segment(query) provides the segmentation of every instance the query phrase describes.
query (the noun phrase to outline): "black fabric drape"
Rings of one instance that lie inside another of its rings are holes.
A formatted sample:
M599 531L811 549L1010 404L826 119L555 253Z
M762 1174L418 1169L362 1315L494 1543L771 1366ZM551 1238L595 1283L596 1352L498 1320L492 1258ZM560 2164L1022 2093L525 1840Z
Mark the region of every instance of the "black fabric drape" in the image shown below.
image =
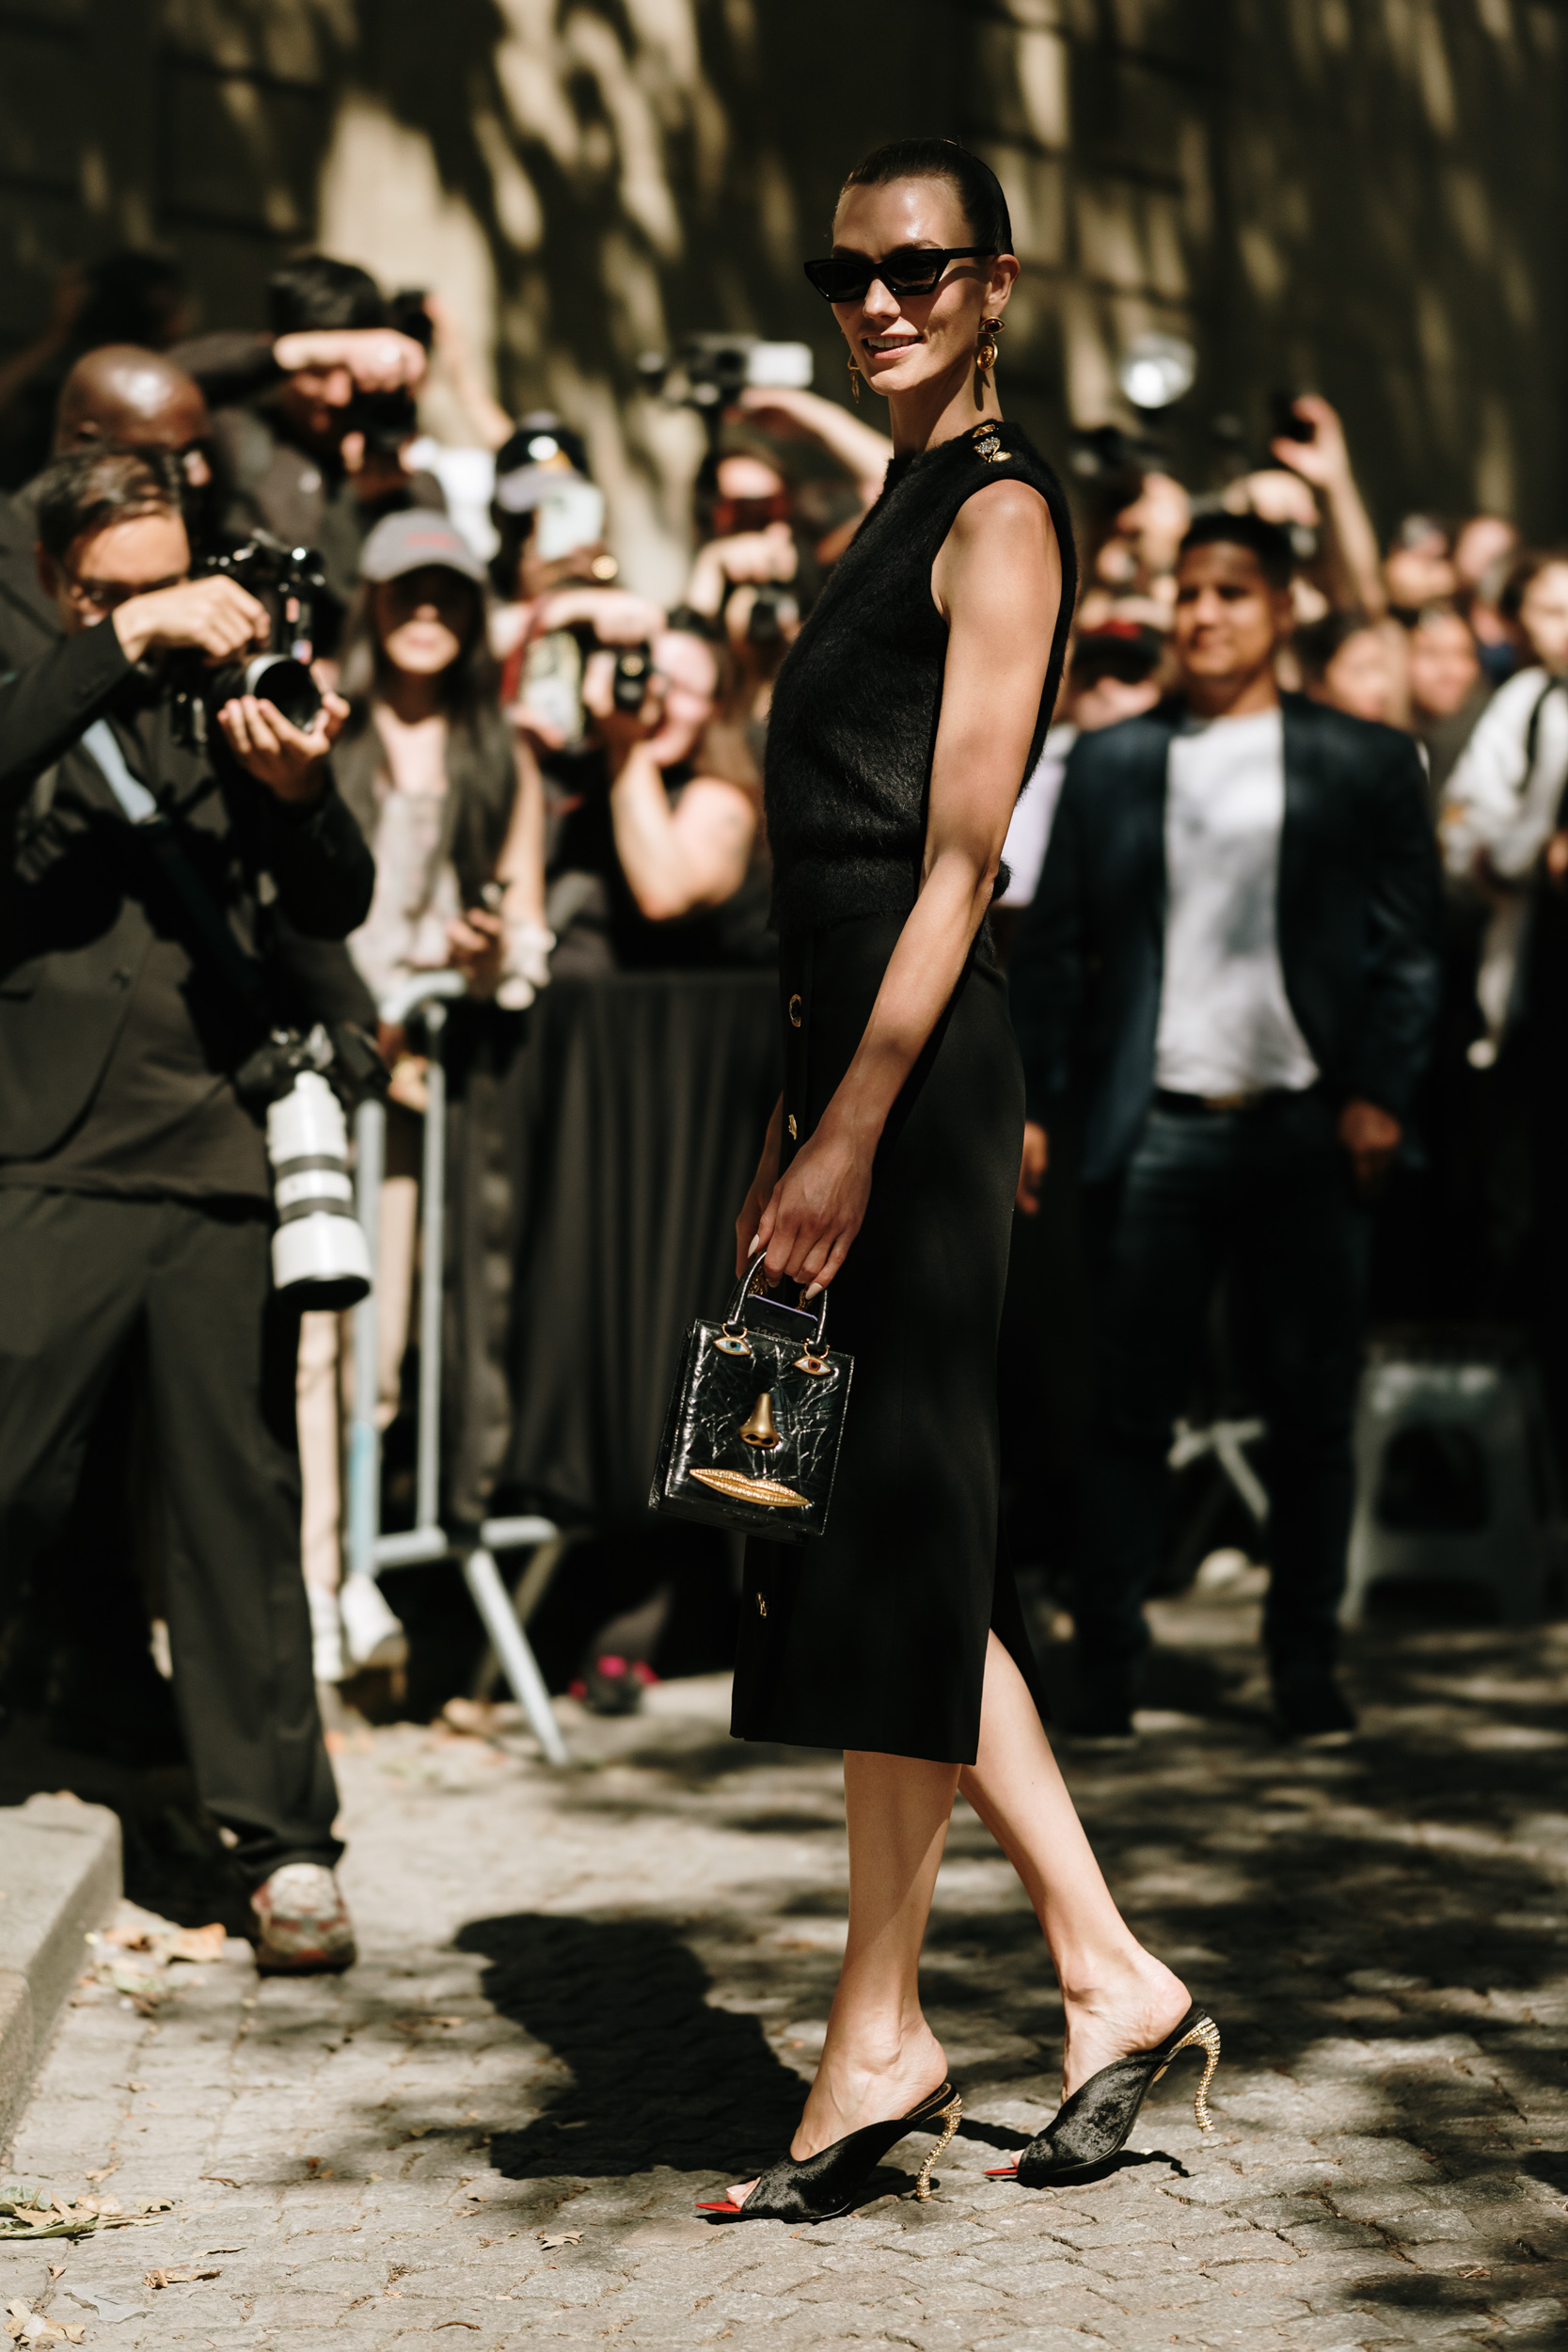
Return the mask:
M530 1497L569 1523L641 1521L664 1414L684 1333L696 1315L720 1312L733 1279L734 1220L748 1188L780 1083L776 982L771 973L647 973L554 982L533 1009L528 1044L503 1086L502 1107L518 1213L509 1355L516 1418L499 1483L511 1495Z

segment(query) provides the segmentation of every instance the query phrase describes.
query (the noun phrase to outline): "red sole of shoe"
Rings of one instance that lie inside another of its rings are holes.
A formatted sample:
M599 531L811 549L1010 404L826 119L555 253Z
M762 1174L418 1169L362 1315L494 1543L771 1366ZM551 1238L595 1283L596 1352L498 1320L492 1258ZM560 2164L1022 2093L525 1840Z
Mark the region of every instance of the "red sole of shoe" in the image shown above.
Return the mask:
M744 2209L731 2201L720 2201L711 2202L700 2202L696 2209L700 2213L726 2215L738 2215Z
M1018 2169L1016 2165L1012 2167L987 2169L985 2177L1002 2179L1016 2178Z

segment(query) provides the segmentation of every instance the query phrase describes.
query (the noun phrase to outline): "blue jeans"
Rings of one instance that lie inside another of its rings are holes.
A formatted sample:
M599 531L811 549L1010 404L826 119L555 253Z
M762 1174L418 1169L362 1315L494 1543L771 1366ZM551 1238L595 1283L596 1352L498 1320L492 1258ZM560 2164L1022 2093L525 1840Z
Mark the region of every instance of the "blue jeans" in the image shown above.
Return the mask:
M1323 1093L1276 1094L1246 1112L1152 1108L1124 1173L1085 1196L1096 1335L1097 1406L1085 1483L1083 1543L1073 1598L1082 1661L1087 1673L1124 1677L1148 1639L1141 1607L1160 1562L1172 1424L1185 1405L1215 1284L1227 1269L1255 1343L1258 1401L1269 1425L1263 1474L1269 1490L1271 1580L1263 1630L1275 1682L1331 1669L1354 1497L1352 1434L1363 1322L1370 1225Z

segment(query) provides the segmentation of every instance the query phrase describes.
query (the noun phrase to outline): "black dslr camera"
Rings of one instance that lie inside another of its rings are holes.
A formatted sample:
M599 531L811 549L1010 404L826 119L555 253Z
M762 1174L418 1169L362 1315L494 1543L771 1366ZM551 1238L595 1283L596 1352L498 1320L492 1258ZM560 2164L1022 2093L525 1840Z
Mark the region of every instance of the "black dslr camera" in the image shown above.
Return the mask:
M175 654L167 665L176 689L176 723L183 741L192 749L205 750L219 708L244 694L268 702L295 725L307 729L322 707L322 697L309 668L313 657L317 601L325 586L323 560L313 549L289 547L261 530L249 540L232 548L198 558L196 576L224 575L233 579L262 604L269 615L270 630L266 647L211 666L193 649Z

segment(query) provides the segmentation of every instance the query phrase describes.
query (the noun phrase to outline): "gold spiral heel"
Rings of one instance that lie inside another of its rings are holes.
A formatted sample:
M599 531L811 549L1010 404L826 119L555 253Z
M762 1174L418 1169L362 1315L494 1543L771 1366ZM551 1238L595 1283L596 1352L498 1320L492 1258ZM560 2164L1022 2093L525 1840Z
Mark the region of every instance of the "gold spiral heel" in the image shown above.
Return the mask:
M1189 2046L1200 2046L1205 2054L1204 2072L1195 2094L1195 2119L1198 2129L1206 2134L1215 2128L1208 2110L1207 2094L1220 2060L1221 2040L1219 2029L1211 2018L1205 2016L1200 2019L1172 2050L1169 2057L1152 2079L1157 2082L1177 2055Z
M956 2096L948 2106L939 2111L942 2125L942 2135L928 2153L916 2179L916 2198L922 2201L929 2201L931 2193L930 2184L933 2169L955 2137L962 2113L962 2099Z

